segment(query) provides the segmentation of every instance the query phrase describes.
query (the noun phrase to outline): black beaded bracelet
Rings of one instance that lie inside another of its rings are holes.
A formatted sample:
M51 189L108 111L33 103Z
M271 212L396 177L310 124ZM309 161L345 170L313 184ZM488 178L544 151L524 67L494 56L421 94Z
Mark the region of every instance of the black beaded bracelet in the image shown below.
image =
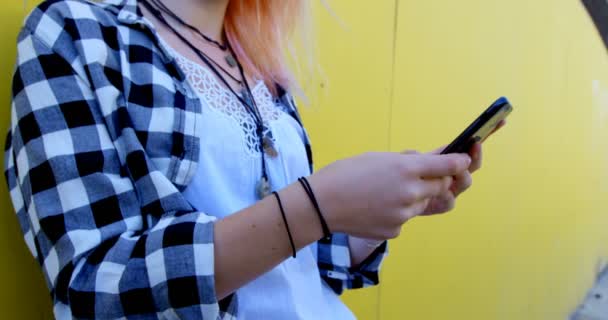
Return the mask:
M296 259L296 250L292 235L288 224L284 209L279 195L277 192L273 192L273 195L276 197L281 213L287 232L292 250L292 257Z
M312 189L308 181L305 177L302 177L297 180L299 181L309 197L315 209L320 220L321 225L323 230L324 237L327 241L331 235L329 228L325 219L322 213L316 198Z

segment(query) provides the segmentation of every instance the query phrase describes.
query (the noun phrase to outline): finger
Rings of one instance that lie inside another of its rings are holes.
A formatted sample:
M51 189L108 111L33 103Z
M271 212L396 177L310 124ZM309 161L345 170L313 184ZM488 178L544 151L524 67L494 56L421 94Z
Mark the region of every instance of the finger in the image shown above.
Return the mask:
M454 176L468 169L468 168L471 163L471 158L465 154L448 154L446 155L416 155L416 161L412 161L411 164L410 169L413 174L419 177L432 178L436 178L448 176Z
M495 133L497 131L506 125L507 122L506 119L504 119L500 121L497 125L492 131L491 134Z
M415 200L419 201L427 199L438 196L444 193L449 190L453 183L452 176L447 176L437 179L421 179L418 188L419 191L418 196Z
M472 173L476 171L481 168L482 164L483 154L482 149L482 145L479 143L475 143L477 144L474 144L469 152L469 154L471 158L471 164L468 169L469 172Z
M452 192L446 192L441 195L432 199L424 213L421 215L427 216L445 213L452 210L455 205L455 198Z
M411 219L423 213L427 207L429 203L429 199L424 199L426 200L421 200L408 205L402 209L399 216L400 220L399 219L399 224L403 224L405 223Z
M419 154L421 153L415 150L405 150L401 152L402 154L411 155Z
M435 179L421 179L417 182L411 182L403 187L407 188L402 191L403 196L402 200L405 205L409 207L413 206L417 202L423 201L441 193L442 191L447 189L442 179L433 178ZM446 186L448 191L452 184Z
M416 203L411 206L411 212L413 215L414 216L418 216L424 213L430 202L429 203L429 199L425 199Z
M455 206L455 196L450 192L446 192L442 197L442 205L439 209L439 213L444 213L453 210Z
M459 175L454 178L454 181L450 189L455 197L456 197L471 187L473 181L472 178L471 174L468 172L464 172L464 173Z
M488 135L488 136L485 137L482 142L489 138L492 135L500 129L505 125L506 125L506 120L504 119L500 121Z
M449 190L449 189L452 185L454 181L454 177L452 176L447 176L442 178L443 181L442 181L444 185L444 189L442 190Z

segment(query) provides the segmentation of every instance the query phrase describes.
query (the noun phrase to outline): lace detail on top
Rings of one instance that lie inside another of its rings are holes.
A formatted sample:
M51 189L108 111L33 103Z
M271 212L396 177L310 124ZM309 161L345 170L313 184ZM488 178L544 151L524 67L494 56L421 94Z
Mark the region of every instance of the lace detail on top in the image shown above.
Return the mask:
M170 48L177 62L185 73L190 84L212 109L229 117L235 121L243 130L246 148L250 155L256 157L260 155L262 149L256 131L256 124L254 119L230 90L220 83L213 72L178 53L175 49ZM282 112L278 107L272 95L263 81L258 81L251 90L264 123L264 134L267 135L276 143L276 141L268 127L269 123L277 120L281 116Z

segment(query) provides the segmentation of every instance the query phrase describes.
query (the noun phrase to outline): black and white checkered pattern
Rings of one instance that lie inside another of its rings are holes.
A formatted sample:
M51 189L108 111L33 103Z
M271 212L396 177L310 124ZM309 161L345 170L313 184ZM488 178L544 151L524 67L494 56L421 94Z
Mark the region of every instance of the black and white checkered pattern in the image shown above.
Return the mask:
M81 0L49 0L39 5L26 20L18 38L18 60L14 76L11 127L6 141L5 172L11 196L27 245L42 267L54 301L54 311L57 318L97 318L112 319L139 318L236 319L238 293L218 303L214 290L213 233L214 218L192 209L181 193L196 172L199 148L195 127L201 116L201 104L173 58L158 40L155 29L142 18L134 0L85 1ZM319 244L319 267L322 276L336 292L377 283L379 265L387 249L383 245L358 269L349 268L350 255L346 235L334 235L331 240ZM283 99L299 122L299 117L290 95L284 94ZM311 165L310 145L306 142Z

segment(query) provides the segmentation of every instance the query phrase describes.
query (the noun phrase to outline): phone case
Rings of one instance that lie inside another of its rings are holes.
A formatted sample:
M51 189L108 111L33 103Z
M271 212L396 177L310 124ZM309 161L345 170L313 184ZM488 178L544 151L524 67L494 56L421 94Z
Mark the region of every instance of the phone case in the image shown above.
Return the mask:
M510 103L506 97L502 97L498 99L489 107L470 125L450 144L441 152L441 154L458 153L467 153L473 145L474 143L484 141L499 123L509 115L513 109Z

